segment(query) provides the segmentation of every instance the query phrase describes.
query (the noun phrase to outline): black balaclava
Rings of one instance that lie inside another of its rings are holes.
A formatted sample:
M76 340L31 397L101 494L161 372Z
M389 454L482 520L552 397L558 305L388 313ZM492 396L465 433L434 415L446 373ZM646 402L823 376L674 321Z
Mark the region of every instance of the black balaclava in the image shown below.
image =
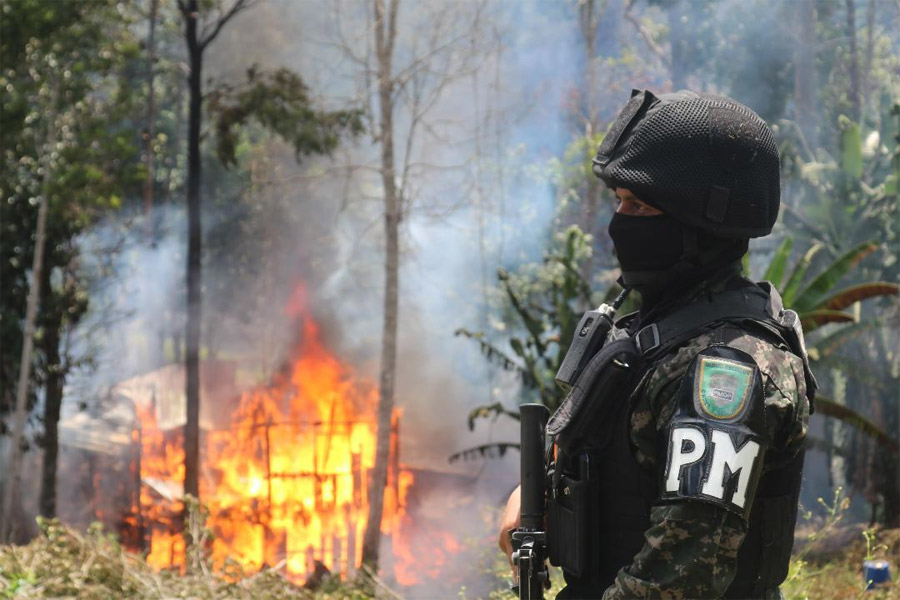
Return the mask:
M647 309L662 301L676 296L706 279L726 265L739 259L747 250L747 239L721 238L685 225L666 214L650 216L637 216L615 213L609 225L609 233L616 250L616 254L622 270L623 283L641 293L643 308Z

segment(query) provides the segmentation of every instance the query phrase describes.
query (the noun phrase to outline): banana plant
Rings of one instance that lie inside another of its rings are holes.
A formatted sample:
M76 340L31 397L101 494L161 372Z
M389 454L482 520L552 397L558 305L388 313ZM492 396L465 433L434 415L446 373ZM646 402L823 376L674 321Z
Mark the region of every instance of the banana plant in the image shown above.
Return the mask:
M589 238L575 225L558 235L553 249L545 256L543 264L523 267L516 275L499 268L497 277L507 311L507 321L517 323L517 333L508 339L509 351L488 340L487 333L460 328L454 334L474 340L487 360L501 369L519 374L524 397L542 403L552 410L558 406L562 395L555 382L555 377L584 310L593 300L589 284L582 275L581 263L589 254ZM468 426L471 431L479 419L505 417L519 419L518 412L504 407L503 403L498 402L473 409L468 416ZM502 456L510 448L518 448L518 444L502 442L482 445L452 454L450 461L477 456Z
M877 320L859 322L859 311L847 311L862 301L878 297L895 296L900 292L900 286L892 282L880 281L855 284L835 290L838 283L866 257L878 249L878 245L872 241L862 243L839 256L814 275L808 273L814 258L823 247L816 243L801 256L785 278L785 274L794 239L787 237L775 252L763 278L773 283L777 289L783 290L782 296L785 307L796 310L807 334L829 324L839 324L837 328L816 340L808 349L810 360L815 364L841 369L851 369L856 378L866 378L866 368L845 357L838 358L834 353L845 343L864 332L882 326ZM821 395L816 396L816 411L852 425L895 453L900 452L900 443L866 417L846 406ZM876 377L869 377L871 385L879 385Z

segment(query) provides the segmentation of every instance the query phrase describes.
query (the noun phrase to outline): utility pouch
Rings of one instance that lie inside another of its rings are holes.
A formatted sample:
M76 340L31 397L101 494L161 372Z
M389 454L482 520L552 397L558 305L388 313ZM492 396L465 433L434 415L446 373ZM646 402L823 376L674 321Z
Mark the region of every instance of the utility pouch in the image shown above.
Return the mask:
M548 554L551 565L560 567L568 574L579 577L587 572L588 566L596 561L597 532L593 510L597 507L596 482L590 479L589 454L580 454L577 460L579 473L562 474L556 483L548 503Z
M627 338L606 345L593 357L548 423L547 434L553 437L557 446L566 453L573 453L584 447L584 442L589 438L596 447L597 441L607 440L613 423L609 416L614 414L635 371L633 364L639 357L633 339Z

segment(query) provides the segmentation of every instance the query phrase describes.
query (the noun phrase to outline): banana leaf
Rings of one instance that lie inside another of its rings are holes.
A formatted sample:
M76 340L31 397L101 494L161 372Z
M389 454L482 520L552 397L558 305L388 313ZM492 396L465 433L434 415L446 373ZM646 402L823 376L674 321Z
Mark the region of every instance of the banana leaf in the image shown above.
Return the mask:
M520 444L516 443L496 442L477 446L454 453L448 457L448 462L451 464L459 460L470 460L474 458L502 458L509 449L520 450Z
M538 355L543 355L546 349L541 340L542 328L540 322L533 317L513 290L508 279L503 277L502 284L513 307L522 320L527 330L535 343Z
M793 302L799 288L805 276L813 257L822 249L822 245L816 243L807 251L801 260L797 262L792 271L784 290L782 296L785 307L790 308L794 308Z
M471 411L468 416L468 426L470 431L474 430L475 421L480 419L493 417L495 421L499 416L504 415L518 421L520 418L520 413L506 410L500 401L490 405L485 405L477 407Z
M825 356L812 361L813 369L816 373L823 368L834 369L843 373L850 377L855 381L871 389L884 390L888 385L896 386L897 380L889 377L884 373L877 370L864 361L856 360L842 355L838 356Z
M838 348L852 339L866 331L880 327L884 324L881 321L873 319L856 323L843 327L832 333L819 339L810 348L811 359L814 353L823 358L829 356Z
M464 328L459 328L454 333L455 336L462 336L475 341L479 344L482 354L492 363L507 371L511 371L518 372L526 385L530 382L530 372L519 364L512 358L503 351L484 339L484 334L480 332L472 332Z
M792 297L793 302L791 306L799 313L813 310L819 307L820 299L854 266L878 248L874 242L864 242L842 255L828 266L801 291Z
M814 436L807 436L805 443L805 449L808 451L813 450L817 450L828 453L832 453L847 458L851 458L851 453L848 449L841 447L826 439Z
M772 283L776 288L780 288L783 279L786 266L793 244L793 237L786 237L773 256L765 273L763 279Z
M855 323L857 319L852 315L842 311L820 309L801 314L801 321L803 329L808 333L823 325L830 323Z
M900 444L877 425L861 414L846 406L835 402L830 399L817 395L815 399L815 406L816 412L839 420L855 427L863 433L879 442L885 448L896 454L900 453Z
M856 302L879 296L896 295L900 291L900 287L896 284L888 282L873 282L853 286L837 292L827 299L820 303L824 308L832 310L842 310Z

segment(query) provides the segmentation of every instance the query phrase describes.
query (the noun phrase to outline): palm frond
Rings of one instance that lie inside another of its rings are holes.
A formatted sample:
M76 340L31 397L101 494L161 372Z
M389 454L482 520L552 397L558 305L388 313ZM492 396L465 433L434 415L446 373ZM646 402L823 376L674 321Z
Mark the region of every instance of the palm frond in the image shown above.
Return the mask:
M900 286L894 283L886 282L872 282L856 285L839 291L820 303L824 308L832 310L842 310L856 302L879 296L897 295L900 291Z
M877 425L861 414L845 405L839 404L830 399L817 395L815 401L816 412L839 420L853 426L865 434L879 442L882 446L896 454L900 452L900 444Z
M495 442L481 445L470 448L451 454L448 458L448 462L452 464L460 460L471 460L477 458L485 459L486 458L502 458L509 449L520 450L520 444L503 442Z
M877 245L870 241L858 245L839 257L829 265L805 287L792 298L793 302L790 306L800 313L813 310L819 307L823 296L854 266L877 249Z
M822 245L817 243L812 246L797 263L792 270L782 294L784 305L789 308L793 308L793 302L797 292L805 276L813 257L822 249Z
M471 411L468 416L468 426L470 431L474 429L474 424L477 419L488 418L492 417L495 419L501 415L505 415L518 421L520 417L519 413L505 409L501 403L499 402L489 405L484 405L477 407Z
M773 256L765 273L763 279L772 283L776 288L780 288L784 275L787 263L793 244L793 237L786 237Z
M808 312L802 313L801 318L801 322L804 330L808 333L823 325L830 323L855 323L857 319L852 315L842 311L820 309Z

